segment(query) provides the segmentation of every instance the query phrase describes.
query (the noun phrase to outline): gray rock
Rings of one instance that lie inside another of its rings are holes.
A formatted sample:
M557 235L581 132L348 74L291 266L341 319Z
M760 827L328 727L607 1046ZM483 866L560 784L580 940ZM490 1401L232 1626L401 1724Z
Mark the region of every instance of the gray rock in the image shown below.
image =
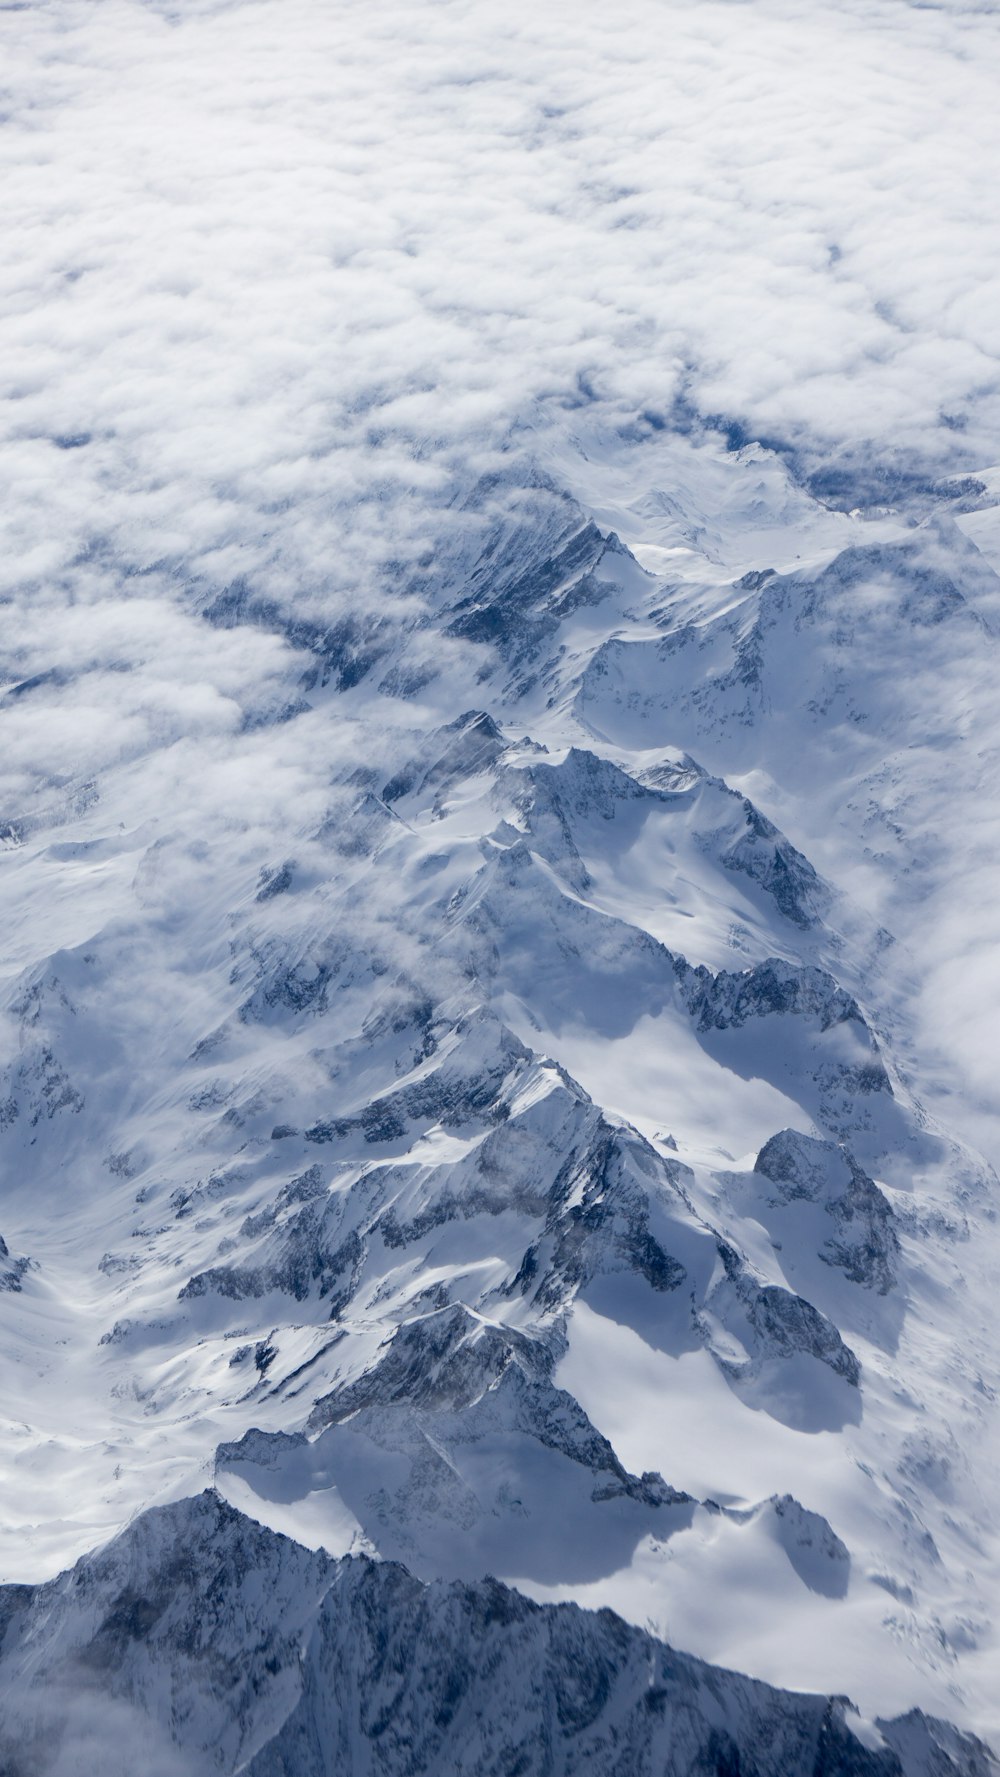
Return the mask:
M593 1615L574 1606L536 1606L495 1581L423 1585L396 1564L312 1553L261 1527L208 1494L145 1513L116 1541L46 1586L0 1588L0 1672L7 1700L0 1738L0 1762L10 1777L39 1777L87 1723L96 1769L132 1771L140 1757L155 1769L270 1777L433 1777L452 1770L466 1777L577 1777L597 1772L634 1777L878 1777L995 1777L997 1767L983 1744L917 1712L881 1726L881 1743L873 1748L852 1731L852 1708L845 1700L778 1690L676 1652L605 1610Z

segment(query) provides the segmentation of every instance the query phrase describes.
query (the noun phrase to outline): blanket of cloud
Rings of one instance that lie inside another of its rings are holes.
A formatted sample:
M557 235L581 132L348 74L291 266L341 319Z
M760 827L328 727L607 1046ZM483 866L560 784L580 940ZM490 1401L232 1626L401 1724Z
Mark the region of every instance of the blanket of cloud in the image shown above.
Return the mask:
M29 595L39 623L51 598L97 596L109 577L178 573L217 585L266 572L272 597L285 587L299 602L420 548L425 515L412 497L524 425L557 426L582 403L625 425L719 416L735 437L768 437L826 464L870 459L951 469L993 459L1000 318L993 198L1000 173L994 102L1000 52L989 5L665 0L539 8L522 0L367 5L358 0L185 0L42 0L0 12L3 67L2 455L5 593Z

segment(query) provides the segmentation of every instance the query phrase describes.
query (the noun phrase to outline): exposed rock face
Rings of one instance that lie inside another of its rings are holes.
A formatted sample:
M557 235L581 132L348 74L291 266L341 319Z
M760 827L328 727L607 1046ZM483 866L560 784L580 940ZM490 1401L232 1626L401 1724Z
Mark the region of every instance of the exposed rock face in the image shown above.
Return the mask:
M810 1303L780 1287L762 1284L726 1244L719 1245L727 1283L759 1344L761 1356L784 1357L806 1354L827 1365L851 1385L856 1386L861 1375L857 1357L845 1344L838 1330ZM729 1366L736 1377L750 1371L752 1365L729 1361Z
M899 1250L893 1210L885 1196L846 1150L787 1129L774 1136L759 1153L753 1170L775 1188L775 1199L783 1204L798 1199L821 1205L834 1224L819 1253L826 1262L841 1268L852 1281L886 1294L894 1283Z
M22 1287L22 1278L32 1262L25 1256L12 1258L8 1247L2 1236L0 1236L0 1291L19 1292Z
M363 1141L391 1144L433 1124L465 1130L461 1157L426 1168L387 1163L327 1186L323 1169L315 1165L286 1186L270 1208L243 1221L235 1254L189 1279L180 1292L182 1303L213 1296L238 1304L277 1292L323 1303L330 1318L340 1320L362 1301L388 1250L409 1260L430 1252L449 1227L481 1228L481 1241L491 1220L517 1232L513 1259L475 1304L488 1317L508 1299L522 1297L531 1318L516 1336L470 1319L465 1304L415 1321L395 1335L387 1357L343 1398L357 1406L406 1398L419 1405L435 1396L460 1404L479 1397L467 1393L469 1371L497 1376L518 1346L529 1369L547 1370L555 1326L579 1293L603 1276L632 1275L663 1301L662 1314L681 1346L706 1342L728 1375L750 1375L761 1360L807 1355L856 1385L859 1362L823 1313L781 1285L760 1276L731 1242L721 1241L694 1211L684 1191L685 1168L654 1150L633 1132L612 1127L573 1080L538 1060L503 1027L487 1019L472 1022L464 1045L435 1057L417 1078L326 1133L331 1146L360 1132ZM737 1334L743 1356L736 1360L706 1331L705 1308Z
M690 970L681 958L677 965L677 972L688 1007L702 1030L739 1028L752 1018L787 1015L815 1017L822 1031L849 1021L864 1026L863 1016L857 1003L820 970L803 970L775 958L742 973L722 972L712 977L707 970Z
M918 1714L859 1733L845 1700L781 1692L676 1653L605 1611L592 1615L571 1606L537 1607L497 1582L424 1586L395 1564L312 1553L256 1525L210 1494L148 1513L112 1544L48 1586L0 1589L0 1680L5 1700L0 1750L9 1777L29 1777L58 1765L100 1714L115 1728L101 1762L102 1771L249 1772L254 1777L406 1777L415 1772L459 1770L471 1777L614 1771L625 1777L651 1777L667 1768L678 1777L744 1772L762 1777L909 1777L921 1760L940 1777L990 1777L986 1748Z

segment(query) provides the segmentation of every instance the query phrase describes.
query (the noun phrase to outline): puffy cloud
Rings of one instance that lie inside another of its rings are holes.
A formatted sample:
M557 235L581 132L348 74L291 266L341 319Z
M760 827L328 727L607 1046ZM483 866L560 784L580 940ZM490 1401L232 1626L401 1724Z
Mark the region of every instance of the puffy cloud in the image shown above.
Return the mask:
M38 798L160 748L171 796L208 798L225 760L259 796L285 756L319 799L332 767L311 735L253 740L245 717L287 696L301 665L283 642L254 631L206 631L196 611L233 582L327 623L345 606L400 610L410 563L425 562L456 480L494 462L513 437L567 462L566 437L631 430L641 414L651 439L700 412L800 446L809 460L913 451L940 468L989 457L996 418L997 299L992 210L1000 139L992 121L997 52L989 11L955 1L932 9L891 0L813 8L792 0L646 0L541 8L522 0L364 5L361 0L194 0L180 8L123 0L47 0L0 14L7 94L0 158L7 250L0 271L3 680L57 673L25 697L4 698L4 816L29 812ZM191 779L183 748L216 762Z
M420 549L424 503L470 453L485 453L525 414L558 426L567 404L597 401L610 418L669 408L679 393L704 412L735 416L748 430L839 450L863 440L952 462L986 455L997 416L997 273L992 210L1000 142L992 121L998 53L988 10L967 5L669 1L540 8L521 0L365 5L359 0L241 0L176 8L121 0L50 0L1 15L9 95L0 149L6 220L2 432L7 584L99 595L106 573L166 563L212 586L249 572L296 599L353 590L380 561Z

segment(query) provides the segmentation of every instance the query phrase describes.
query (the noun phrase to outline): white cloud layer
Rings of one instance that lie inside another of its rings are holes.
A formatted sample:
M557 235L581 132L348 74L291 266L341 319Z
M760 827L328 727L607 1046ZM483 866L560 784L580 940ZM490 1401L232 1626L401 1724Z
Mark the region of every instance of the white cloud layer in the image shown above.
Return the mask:
M360 0L252 0L171 7L130 0L47 0L0 13L6 94L0 165L3 213L0 472L4 487L3 591L30 591L36 620L65 595L103 597L110 575L161 567L212 587L265 572L271 595L328 601L336 581L355 586L365 564L419 547L423 504L391 497L434 490L454 462L485 453L518 419L559 423L567 404L596 400L611 420L669 411L678 396L763 434L836 450L917 451L940 466L991 459L996 431L1000 299L994 214L1000 143L993 119L1000 54L991 7L775 0L636 0L541 7L519 0L367 5Z

